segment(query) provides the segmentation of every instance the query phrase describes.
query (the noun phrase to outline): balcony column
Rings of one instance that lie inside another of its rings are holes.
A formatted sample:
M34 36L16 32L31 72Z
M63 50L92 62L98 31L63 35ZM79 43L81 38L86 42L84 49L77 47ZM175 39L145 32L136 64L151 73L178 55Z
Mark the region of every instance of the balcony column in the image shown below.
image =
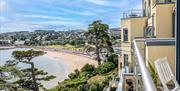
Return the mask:
M138 76L138 68L137 70L138 65L135 60L137 60L137 57L135 53L134 54L134 70L135 80L135 84L134 88L135 86L135 91L138 91L138 79L139 81Z
M180 6L180 0L176 0L176 78L179 84L180 84L180 25L179 27L180 21L180 8L179 10Z

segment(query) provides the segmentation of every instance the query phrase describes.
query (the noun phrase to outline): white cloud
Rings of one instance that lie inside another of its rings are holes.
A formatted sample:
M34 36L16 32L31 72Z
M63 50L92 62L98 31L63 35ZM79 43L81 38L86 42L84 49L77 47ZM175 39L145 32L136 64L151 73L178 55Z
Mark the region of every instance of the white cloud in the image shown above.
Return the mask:
M20 21L8 22L1 24L1 27L0 32L18 31L31 31L39 29L44 29L59 30L65 30L72 29L83 28L87 26L84 23L76 21L68 21L58 20L60 21L56 20L50 20L48 21L43 22L41 21L42 22L32 21Z
M0 16L0 22L5 22L9 20L5 17L1 16Z
M98 14L88 11L76 11L68 9L62 8L61 10L67 13L70 13L79 15L83 15L88 16L96 15Z
M1 11L6 7L6 3L5 0L0 0L0 11Z
M48 19L61 20L73 20L69 18L60 17L50 16L44 15L32 14L30 15L24 15L24 17L31 18L39 18Z
M93 4L104 6L118 7L125 7L131 3L133 1L131 0L84 0Z
M6 16L0 17L1 22L3 19L3 25L2 23L3 30L15 31L26 30L31 30L42 28L40 29L46 28L59 29L64 26L71 28L80 27L87 27L87 26L90 22L94 20L99 19L104 20L102 21L106 23L115 26L113 25L119 26L119 22L122 14L123 12L124 11L132 9L137 9L141 8L141 4L137 2L141 0L88 0L39 0L32 2L32 0L0 0L0 9L1 9L5 8L6 13L3 12ZM83 16L87 16L88 18L84 17L80 17Z
M90 2L94 4L101 5L105 5L106 6L108 2L107 0L86 0L84 1Z
M81 25L85 25L81 22L75 21L47 21L45 22L38 22L41 24L47 24L60 25L68 25L72 26Z

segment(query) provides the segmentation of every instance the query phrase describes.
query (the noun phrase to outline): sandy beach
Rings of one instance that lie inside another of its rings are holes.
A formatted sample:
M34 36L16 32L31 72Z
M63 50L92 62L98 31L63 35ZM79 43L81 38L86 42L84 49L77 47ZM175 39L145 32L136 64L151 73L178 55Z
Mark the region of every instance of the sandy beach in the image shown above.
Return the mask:
M70 72L74 72L75 69L79 69L80 70L84 65L88 63L89 64L93 64L91 65L97 66L97 62L94 60L90 58L84 56L72 54L63 52L49 51L46 50L45 52L47 53L45 55L47 56L59 58L64 59L62 60L68 67Z
M36 50L41 50L47 53L43 56L50 58L54 58L58 60L51 60L57 63L52 65L51 63L46 67L51 67L53 66L58 69L51 70L47 70L48 73L49 71L49 74L56 76L56 78L51 80L47 82L42 82L45 87L47 88L51 88L58 85L58 82L61 82L67 78L68 78L68 73L69 75L72 71L73 73L75 69L79 69L80 70L84 65L88 63L88 64L92 64L92 65L96 66L98 65L96 61L90 58L85 56L85 55L70 53L68 53L60 51L49 50L39 49L36 48Z
M27 50L31 49L40 50L46 52L46 54L42 56L37 57L32 60L37 68L46 72L48 72L49 75L53 75L57 77L56 78L49 81L42 81L42 84L47 88L51 88L58 85L58 82L61 82L69 77L67 76L76 69L81 69L86 63L91 64L96 66L97 64L97 62L89 57L85 55L71 52L69 51L63 51L55 49L39 48L35 47L37 48L17 48L5 50L0 50L0 60L5 60L0 62L2 63L0 64L4 64L6 59L11 59L11 55L13 51L18 50ZM21 67L27 66L29 65L22 64L18 66Z

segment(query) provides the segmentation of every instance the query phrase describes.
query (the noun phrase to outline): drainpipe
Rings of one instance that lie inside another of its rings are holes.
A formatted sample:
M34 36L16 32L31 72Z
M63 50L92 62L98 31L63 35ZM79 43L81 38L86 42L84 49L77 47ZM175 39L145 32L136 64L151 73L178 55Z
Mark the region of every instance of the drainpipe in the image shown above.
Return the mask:
M180 1L178 0L176 0L176 5L175 3L176 9L176 18L175 16L176 20L175 18L176 22L175 26L177 27L175 27L176 31L176 78L179 84L180 84L180 26L177 25L180 23L179 12L180 14L180 9L177 8L180 8L179 4L180 6Z
M144 0L142 0L142 6L143 14L143 18L145 15L145 11Z
M151 33L153 36L154 37L155 37L154 32L155 32L155 28L154 25L155 27L154 23L154 19L155 13L153 13L152 16L152 29Z

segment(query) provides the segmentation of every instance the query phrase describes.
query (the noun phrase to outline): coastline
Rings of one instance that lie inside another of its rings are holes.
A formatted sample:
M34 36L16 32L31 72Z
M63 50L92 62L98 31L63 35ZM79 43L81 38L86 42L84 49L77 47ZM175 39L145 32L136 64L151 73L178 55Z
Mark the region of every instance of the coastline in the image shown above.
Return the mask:
M96 66L97 66L97 62L94 60L90 58L83 55L78 54L78 55L72 53L68 53L60 51L56 52L58 51L47 50L45 50L39 49L45 52L47 53L44 55L56 58L60 58L64 60L63 61L68 67L70 72L74 72L75 69L79 69L80 70L84 65L88 63L89 64Z
M50 49L44 48L40 47L42 48L36 47L35 49L34 47L31 49L40 50L45 52L47 53L43 56L45 56L53 58L59 59L58 62L58 63L63 64L64 64L65 67L61 67L64 68L63 73L66 73L64 74L58 73L59 74L54 76L58 76L56 78L51 80L51 81L43 83L44 86L48 88L46 89L49 89L53 87L58 85L58 82L60 82L64 81L67 77L68 79L68 75L73 72L74 72L75 69L79 69L80 70L84 65L88 63L89 64L96 66L98 65L97 61L96 61L90 57L82 54L76 53L71 52L67 50L68 51L60 51L58 50L57 52L57 49ZM63 75L63 77L59 76L62 75ZM58 71L59 71L58 69L57 73Z
M16 47L14 46L0 46L0 50L12 49Z
M56 58L59 59L57 58L63 59L63 63L67 64L68 67L70 72L74 72L75 69L79 69L80 70L84 65L88 63L89 64L96 66L99 65L96 63L98 62L94 60L91 56L87 55L83 52L77 51L67 50L59 48L48 48L40 46L35 46L37 47L31 46L11 46L9 47L4 47L2 48L0 47L1 50L9 49L20 48L29 48L37 50L40 50L46 52L45 56Z
M45 70L44 71L49 73L49 75L53 75L57 77L56 78L49 81L42 81L42 84L48 89L49 89L53 87L58 85L58 82L61 82L68 78L68 75L73 72L74 72L75 69L79 69L80 70L84 65L88 63L89 64L96 66L98 65L96 61L92 58L87 55L81 53L77 53L73 52L70 50L66 50L54 48L37 47L19 46L17 47L12 48L12 50L16 50L16 48L22 49L23 50L25 48L31 49L38 50L46 52L47 53L42 56L38 57L33 60L35 63L36 67L40 67L39 69ZM11 47L10 50L7 50L11 52ZM45 61L47 62L42 62ZM4 51L3 49L2 51ZM10 53L9 55L11 55ZM44 58L46 59L43 59Z

